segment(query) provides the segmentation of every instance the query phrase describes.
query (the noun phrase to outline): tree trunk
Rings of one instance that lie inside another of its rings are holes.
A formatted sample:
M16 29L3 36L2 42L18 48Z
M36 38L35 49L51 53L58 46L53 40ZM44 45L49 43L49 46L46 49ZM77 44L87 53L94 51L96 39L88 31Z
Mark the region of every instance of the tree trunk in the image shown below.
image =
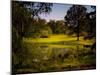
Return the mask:
M77 41L79 41L79 22L78 20L77 32Z
M77 33L77 41L79 41L79 33Z
M90 23L90 33L92 36L93 32L93 26L91 21Z

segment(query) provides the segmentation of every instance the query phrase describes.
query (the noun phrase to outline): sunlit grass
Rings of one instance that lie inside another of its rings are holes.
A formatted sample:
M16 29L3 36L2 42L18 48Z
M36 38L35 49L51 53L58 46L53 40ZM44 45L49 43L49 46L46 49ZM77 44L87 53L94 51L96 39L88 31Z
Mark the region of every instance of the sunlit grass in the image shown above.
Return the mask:
M31 42L42 43L48 43L57 42L70 40L75 40L77 38L73 37L75 38L71 37L69 38L68 36L64 35L51 35L50 37L46 38L27 38L29 39L25 38L23 39L27 42Z
M95 55L91 54L93 55L89 54L91 53L91 46L94 43L95 39L92 39L84 40L84 37L82 36L80 36L79 41L77 41L77 37L75 36L71 36L60 34L54 34L56 35L52 35L46 38L23 38L23 41L25 49L27 49L30 54L26 56L30 58L26 59L25 57L25 60L30 61L25 63L29 64L27 66L31 65L31 67L29 68L25 67L24 69L18 69L18 72L23 72L27 71L32 72L37 72L44 71L42 72L50 71L67 70L69 70L78 69L76 68L83 69L79 66L89 64L94 64L95 62ZM90 45L88 48L84 47L84 45ZM34 59L38 60L33 62L35 63L32 63L32 60ZM87 68L88 70L88 67Z
M82 36L78 38L81 40L77 41L77 37L68 36L68 35L61 34L59 35L52 35L47 38L26 38L22 39L26 42L35 43L57 43L66 42L66 44L70 43L73 45L74 44L78 45L76 44L88 45L86 44L91 45L93 42L93 40L84 40ZM69 43L67 43L67 42L68 42Z

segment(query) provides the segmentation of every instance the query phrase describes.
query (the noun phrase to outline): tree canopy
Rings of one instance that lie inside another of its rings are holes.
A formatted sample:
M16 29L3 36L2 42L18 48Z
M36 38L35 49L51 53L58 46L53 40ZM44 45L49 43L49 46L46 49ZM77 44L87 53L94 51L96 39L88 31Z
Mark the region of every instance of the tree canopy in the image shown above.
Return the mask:
M86 10L87 10L84 6L80 5L73 5L67 12L67 14L65 16L65 24L66 22L68 26L69 24L69 27L72 31L77 33L77 40L79 40L79 33L81 29L81 26L83 21L81 20L85 19L86 15Z

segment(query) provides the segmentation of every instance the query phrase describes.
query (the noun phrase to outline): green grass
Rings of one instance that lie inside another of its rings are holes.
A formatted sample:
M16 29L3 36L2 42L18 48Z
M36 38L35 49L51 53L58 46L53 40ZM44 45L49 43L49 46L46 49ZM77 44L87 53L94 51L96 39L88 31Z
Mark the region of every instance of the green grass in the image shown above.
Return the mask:
M72 70L76 68L80 68L81 70L80 65L92 64L95 63L95 53L94 55L90 55L91 51L90 48L84 48L84 45L92 45L95 40L96 39L89 40L85 40L84 41L83 36L81 36L79 41L77 41L77 37L73 36L70 36L61 34L59 35L52 35L47 38L23 38L23 41L25 49L27 49L27 51L31 54L25 55L28 57L22 60L28 61L25 63L32 65L31 68L27 68L27 67L23 69L17 69L18 72L32 72L30 71L35 72L44 72L53 71L66 70L70 70L70 69ZM67 56L65 57L59 57L59 55L63 55L62 56L65 54L68 54L68 58ZM40 62L33 62L35 63L30 62L34 59L40 60L38 61ZM79 51L78 49L79 46ZM48 59L43 59L46 58ZM28 62L29 60L29 64ZM29 66L28 64L27 66ZM88 70L88 67L87 68Z
M77 41L77 37L74 37L66 35L61 34L59 35L52 35L47 38L23 38L23 41L31 43L45 43L50 44L48 43L54 44L52 43L56 44L57 42L57 44L61 43L61 45L64 41L65 44L70 44L68 43L74 44L78 45L76 44L88 45L86 44L91 45L93 42L93 40L85 40L84 41L83 36L79 37L79 39L81 40Z

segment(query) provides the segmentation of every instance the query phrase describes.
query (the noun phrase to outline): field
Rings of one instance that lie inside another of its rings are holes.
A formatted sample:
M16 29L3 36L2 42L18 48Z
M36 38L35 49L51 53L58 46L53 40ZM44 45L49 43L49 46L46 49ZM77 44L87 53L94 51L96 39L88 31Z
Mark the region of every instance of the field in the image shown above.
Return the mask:
M61 34L59 35L52 35L46 38L23 38L23 44L24 42L23 48L29 52L25 55L25 60L23 62L22 66L19 67L17 71L17 73L22 73L29 72L27 73L34 72L41 72L58 71L77 70L81 69L79 70L88 69L94 69L96 65L95 64L96 61L95 56L96 58L95 53L91 48L92 45L95 40L96 39L88 40L84 40L82 36L80 37L80 41L77 41L77 37L73 36L69 36Z

